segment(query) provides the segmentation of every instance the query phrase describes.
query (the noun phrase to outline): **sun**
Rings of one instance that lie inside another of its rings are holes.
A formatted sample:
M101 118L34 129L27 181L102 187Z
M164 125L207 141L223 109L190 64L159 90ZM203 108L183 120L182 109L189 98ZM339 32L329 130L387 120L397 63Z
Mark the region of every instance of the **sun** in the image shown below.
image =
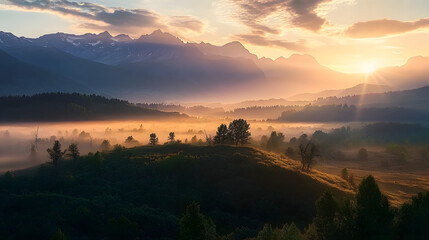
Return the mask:
M377 69L375 62L365 62L364 64L363 62L361 69L363 73L370 74L374 73Z

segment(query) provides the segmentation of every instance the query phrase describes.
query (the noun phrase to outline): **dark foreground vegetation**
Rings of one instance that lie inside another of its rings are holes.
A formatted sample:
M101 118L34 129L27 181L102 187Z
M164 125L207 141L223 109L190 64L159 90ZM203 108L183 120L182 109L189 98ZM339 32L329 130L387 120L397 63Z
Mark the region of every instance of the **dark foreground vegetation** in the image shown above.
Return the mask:
M221 146L212 147L194 146L179 144L171 144L164 146L151 146L128 149L117 147L112 152L90 154L75 160L61 161L55 164L46 164L38 168L6 174L1 178L0 217L0 236L4 239L49 239L58 228L71 239L177 239L179 231L178 223L187 206L194 201L200 202L203 210L216 224L218 234L222 235L234 232L248 236L254 236L265 223L271 223L275 226L294 221L298 226L304 227L310 222L315 212L314 202L329 187L306 175L294 170L287 169L271 164L268 156L252 148ZM340 197L345 195L341 191L333 189L334 193Z
M155 110L141 108L126 101L115 99L110 99L95 95L89 95L74 93L46 93L30 96L18 96L0 97L0 122L13 122L20 121L24 122L37 121L75 121L98 120L129 119L135 119L184 117L177 113L167 113Z
M49 151L52 162L36 168L4 174L0 180L0 235L2 239L220 239L259 239L264 240L295 239L425 239L429 234L426 224L429 220L429 195L418 195L412 202L397 209L390 206L387 198L383 196L371 176L363 180L354 196L320 182L307 173L301 173L298 169L281 167L274 163L274 157L252 148L224 146L195 146L173 143L162 146L149 146L127 149L117 145L111 152L99 152L79 157L77 146L70 146L66 155L57 142Z

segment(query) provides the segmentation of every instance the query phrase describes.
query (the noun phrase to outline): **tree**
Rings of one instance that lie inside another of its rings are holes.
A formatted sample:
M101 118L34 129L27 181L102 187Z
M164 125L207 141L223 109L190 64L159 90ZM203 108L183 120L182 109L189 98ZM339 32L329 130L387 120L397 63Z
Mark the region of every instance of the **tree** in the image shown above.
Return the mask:
M193 202L187 206L185 214L182 217L179 222L179 240L212 240L217 239L216 228L212 220L204 216L200 211L200 207L198 203Z
M392 232L392 227L393 213L391 212L388 200L386 196L382 194L373 176L370 175L363 179L359 186L356 196L356 214L357 220L356 224L357 230L357 234L359 234L360 239L385 239L389 238Z
M250 130L250 124L248 124L246 120L242 119L238 119L233 121L229 124L228 131L228 133L234 145L239 145L239 144L243 145L248 143L250 139L251 134L249 130Z
M365 148L361 148L358 152L358 159L362 161L367 160L368 158L368 153L366 149Z
M226 144L228 141L228 128L226 124L221 124L217 129L217 130L216 134L214 138L214 143L217 144Z
M59 141L55 141L54 144L53 148L48 148L47 151L49 155L49 156L52 161L51 163L53 164L56 169L58 166L59 161L62 159L66 152L66 150L62 151L61 148L61 144Z
M155 133L151 133L150 135L149 144L151 145L155 145L159 142L158 138Z
M267 142L267 149L270 151L277 151L280 149L281 145L284 141L285 136L281 133L276 134L278 133L275 131L273 131L270 136L270 137Z
M196 135L194 135L191 139L190 143L191 142L193 144L194 144L198 143L198 139Z
M320 239L335 239L334 237L336 233L336 229L335 220L336 214L339 208L339 204L334 198L330 191L326 191L316 202L316 216L314 219L314 223L318 233Z
M79 158L80 154L78 147L79 146L75 143L73 143L69 145L68 150L67 157L68 157L73 160L77 160L75 159Z
M174 132L170 132L168 137L168 141L171 143L175 143L175 133Z
M112 147L109 140L103 140L103 141L100 146L100 150L103 151L109 151Z
M302 170L305 171L309 171L311 167L314 163L314 158L318 156L319 156L319 150L316 144L315 145L311 140L306 143L300 143L299 147L301 159L302 166Z
M129 147L131 146L135 146L139 144L140 143L136 140L135 140L133 136L129 136L125 141L125 145Z

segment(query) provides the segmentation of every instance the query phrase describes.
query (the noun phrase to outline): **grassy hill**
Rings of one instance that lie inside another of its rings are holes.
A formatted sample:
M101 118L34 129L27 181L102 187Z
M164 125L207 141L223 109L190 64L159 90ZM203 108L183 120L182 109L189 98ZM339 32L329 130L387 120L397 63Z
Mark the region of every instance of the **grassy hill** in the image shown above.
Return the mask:
M123 100L106 98L101 96L72 93L45 93L29 96L18 96L0 97L0 122L10 122L21 121L25 122L38 121L75 121L98 120L129 119L136 119L185 117L185 116L178 113L168 113L155 110L142 108Z
M330 189L336 196L342 196L353 192L346 182L337 177L317 172L301 173L297 162L252 148L223 146L195 146L179 144L161 146L145 146L82 157L75 161L63 161L57 170L48 165L4 175L0 181L0 235L6 239L10 236L17 238L49 239L59 227L71 239L101 239L112 238L119 232L132 233L142 239L177 239L178 221L190 202L197 201L201 204L202 210L213 220L221 234L240 231L244 235L255 236L256 232L266 223L277 225L293 221L302 227L310 223L315 214L315 201L325 190Z

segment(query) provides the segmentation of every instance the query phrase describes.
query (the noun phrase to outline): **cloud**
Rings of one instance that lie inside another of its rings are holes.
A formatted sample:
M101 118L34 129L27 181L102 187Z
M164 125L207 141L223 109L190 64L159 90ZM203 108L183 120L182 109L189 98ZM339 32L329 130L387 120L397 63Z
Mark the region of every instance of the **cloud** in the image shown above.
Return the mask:
M62 15L69 15L95 21L101 22L113 27L162 27L163 25L160 21L160 16L154 12L142 9L107 8L101 5L85 2L77 2L65 0L3 0L9 5L29 10L50 11Z
M265 37L255 34L239 34L241 35L236 35L236 39L237 38L241 41L249 43L254 45L261 46L265 46L278 47L294 51L302 51L306 50L305 41L302 40L297 42L292 42L281 40L269 39Z
M316 32L320 30L326 20L318 15L316 12L317 7L324 3L330 2L333 0L232 0L241 10L237 17L246 25L254 30L263 31L273 34L277 34L280 32L277 28L270 27L263 23L268 18L275 15L284 19L284 20L289 19L289 21L293 26L309 30Z
M399 34L408 32L422 28L429 27L429 18L424 18L416 21L404 22L395 20L383 19L364 22L359 22L354 24L345 31L345 35L355 38L375 38L382 37L394 34Z
M172 26L179 28L186 29L199 33L201 33L204 27L204 23L201 21L191 16L174 16L170 18L169 25Z

